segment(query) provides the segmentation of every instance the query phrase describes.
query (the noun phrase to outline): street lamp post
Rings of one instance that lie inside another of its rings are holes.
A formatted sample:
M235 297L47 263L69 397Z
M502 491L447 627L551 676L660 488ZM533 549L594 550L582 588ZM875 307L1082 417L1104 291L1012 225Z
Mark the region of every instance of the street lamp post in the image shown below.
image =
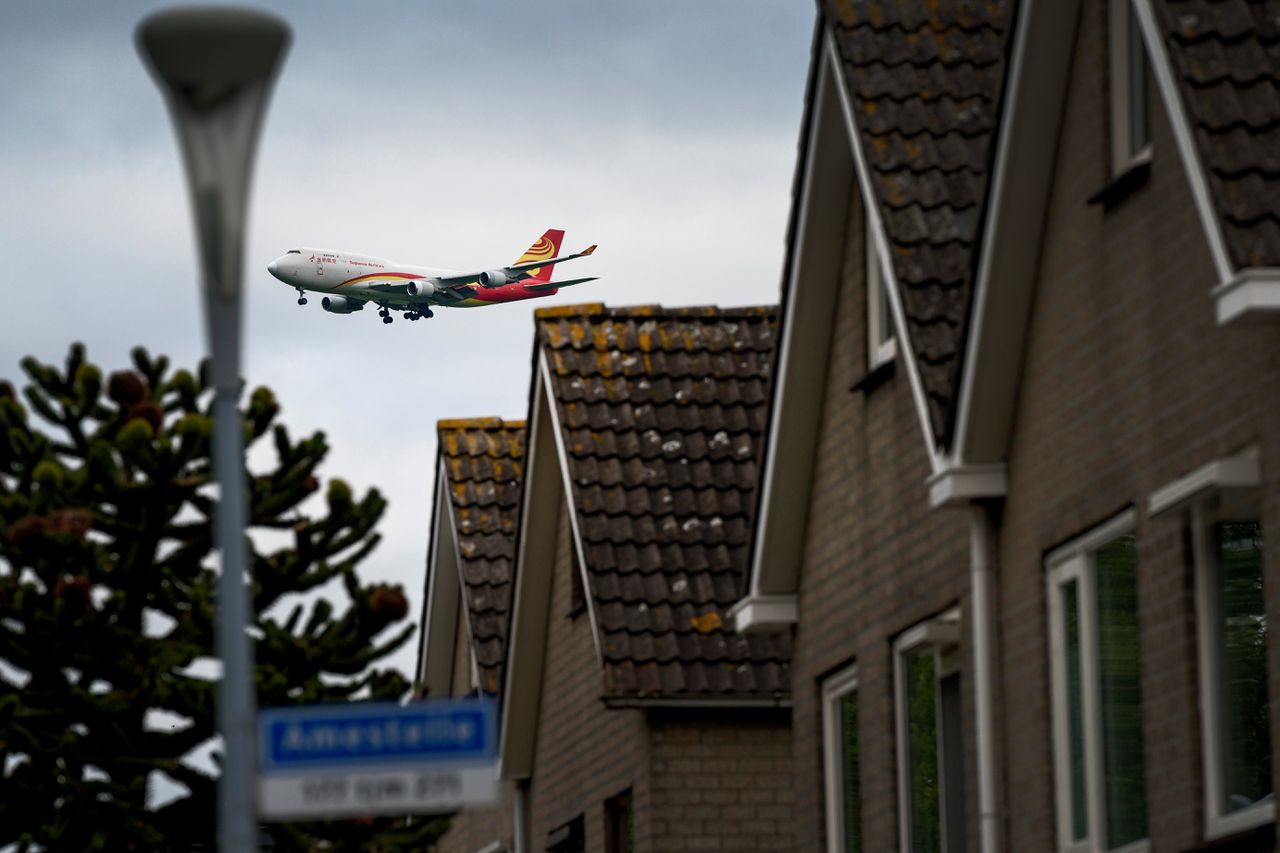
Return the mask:
M257 848L255 809L253 648L246 633L250 598L245 583L247 517L243 427L238 408L241 360L240 313L245 218L253 157L271 86L290 39L288 27L276 17L254 10L220 7L190 7L159 12L143 21L136 32L138 48L165 96L179 138L193 206L201 260L214 392L213 466L220 496L215 517L215 540L222 559L218 598L217 649L224 668L217 695L217 724L224 741L224 762L218 790L218 849L240 853Z

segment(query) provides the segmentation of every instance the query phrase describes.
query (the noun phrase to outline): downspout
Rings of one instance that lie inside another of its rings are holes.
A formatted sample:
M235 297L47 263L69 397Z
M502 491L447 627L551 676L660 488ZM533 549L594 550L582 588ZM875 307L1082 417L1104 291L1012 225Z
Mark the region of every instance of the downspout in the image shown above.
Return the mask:
M529 781L525 779L516 780L514 795L514 824L513 835L514 853L530 853L528 838L528 807Z
M998 778L996 729L994 716L996 703L993 666L996 651L993 552L994 530L990 507L975 503L970 506L971 582L977 745L980 850L984 853L1000 853L1000 820L997 783Z

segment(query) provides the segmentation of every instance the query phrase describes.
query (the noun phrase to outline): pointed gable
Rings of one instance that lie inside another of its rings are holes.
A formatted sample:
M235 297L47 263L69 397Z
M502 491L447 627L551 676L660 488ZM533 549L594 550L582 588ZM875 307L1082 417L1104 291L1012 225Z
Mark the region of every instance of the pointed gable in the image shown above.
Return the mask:
M953 424L985 203L989 184L1004 83L1012 0L907 0L903 2L855 2L851 0L824 0L823 7L838 49L851 108L887 242L907 324L907 335L919 370L934 440L946 447Z
M438 421L440 457L447 489L468 628L482 692L496 695L501 689L511 606L516 527L519 519L522 471L526 434L524 422L508 422L495 418Z
M1280 267L1280 6L1267 0L1227 0L1218 3L1199 0L1153 0L1153 5L1208 183L1211 198L1220 220L1231 264L1236 268Z
M789 637L743 637L728 630L727 609L744 594L751 547L777 321L775 308L606 309L601 304L537 311L538 341L543 352L579 556L586 574L589 604L602 658L605 699L778 699L788 692Z

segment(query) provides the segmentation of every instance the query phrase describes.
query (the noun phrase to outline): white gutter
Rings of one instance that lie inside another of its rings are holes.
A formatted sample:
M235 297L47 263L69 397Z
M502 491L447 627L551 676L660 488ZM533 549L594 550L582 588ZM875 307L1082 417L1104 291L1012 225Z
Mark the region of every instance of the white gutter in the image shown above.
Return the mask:
M514 853L530 853L528 838L528 805L529 789L528 780L518 780L514 787L514 822L513 839Z
M970 508L971 581L977 746L980 850L984 853L1000 852L1000 822L998 792L997 741L994 715L996 702L993 666L995 655L993 556L993 527L990 509L974 503Z

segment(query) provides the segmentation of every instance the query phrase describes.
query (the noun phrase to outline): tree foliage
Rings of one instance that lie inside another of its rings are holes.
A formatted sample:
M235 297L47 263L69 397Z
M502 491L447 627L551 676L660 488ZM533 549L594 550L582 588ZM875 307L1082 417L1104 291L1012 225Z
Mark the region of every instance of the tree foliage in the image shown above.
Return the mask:
M56 850L213 849L216 776L190 761L190 752L213 738L215 683L199 666L213 656L216 579L211 523L216 504L210 460L212 395L201 371L170 370L168 359L133 350L134 368L104 376L77 343L61 369L27 358L21 364L29 380L20 400L11 384L0 382L0 748L0 843ZM321 500L307 500L322 488L316 472L328 449L322 432L295 441L277 419L279 407L270 389L256 388L242 410L246 446L271 441L276 464L248 476L251 568L257 692L260 706L402 697L410 687L398 672L377 665L410 638L405 596L399 587L362 584L355 569L380 541L374 528L386 505L376 489L358 497L342 480L330 480ZM435 823L384 820L267 826L275 849L419 849L439 833ZM148 810L148 787L157 785L156 770L186 787L190 795ZM298 597L339 581L350 601L343 610L319 595Z

